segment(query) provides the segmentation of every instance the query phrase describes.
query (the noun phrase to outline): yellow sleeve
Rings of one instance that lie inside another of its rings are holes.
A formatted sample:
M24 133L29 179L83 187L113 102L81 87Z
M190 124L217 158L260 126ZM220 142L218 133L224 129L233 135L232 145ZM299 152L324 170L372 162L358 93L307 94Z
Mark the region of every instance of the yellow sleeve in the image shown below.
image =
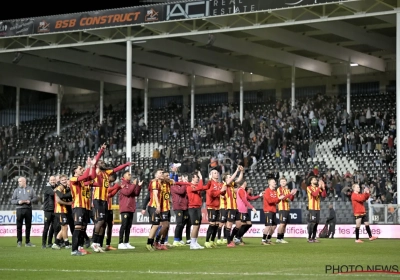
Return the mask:
M158 190L157 185L157 181L155 180L153 180L151 186L152 190Z
M104 172L108 175L110 175L114 173L113 169L108 169Z

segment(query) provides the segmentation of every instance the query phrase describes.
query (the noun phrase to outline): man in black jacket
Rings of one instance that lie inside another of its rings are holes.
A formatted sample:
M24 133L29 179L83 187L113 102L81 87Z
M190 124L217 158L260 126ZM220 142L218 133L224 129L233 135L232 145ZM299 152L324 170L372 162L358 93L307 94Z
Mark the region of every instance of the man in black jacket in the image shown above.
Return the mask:
M58 231L55 224L54 205L54 190L56 186L56 176L50 176L49 181L46 185L43 192L43 200L44 222L44 227L42 237L42 249L46 249L46 240L47 242L47 247L51 248L52 244L52 240L54 233Z
M329 207L329 216L326 222L326 224L329 224L328 239L329 237L333 239L334 238L336 222L336 213L334 209L333 208L333 204L330 204Z

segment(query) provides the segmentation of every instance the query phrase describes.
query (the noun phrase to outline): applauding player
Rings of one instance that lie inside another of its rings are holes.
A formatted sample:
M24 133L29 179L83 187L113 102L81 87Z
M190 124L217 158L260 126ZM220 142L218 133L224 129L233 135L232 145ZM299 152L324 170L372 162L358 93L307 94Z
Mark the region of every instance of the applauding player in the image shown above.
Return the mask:
M308 243L320 243L316 238L317 229L320 217L320 197L326 197L325 183L321 180L318 181L316 177L312 176L310 181L311 185L307 187L308 201L308 208L309 212L308 221Z
M356 231L355 229L356 238L355 242L358 243L363 243L363 241L359 239L359 233L361 224L364 224L367 232L369 236L369 240L372 241L376 239L377 239L377 237L372 235L371 230L369 226L368 220L368 216L367 216L364 204L368 199L370 196L369 188L366 187L364 190L364 193L360 193L360 187L357 183L352 186L353 192L351 198L353 208L353 212L355 217L356 223Z
M280 224L278 230L278 234L277 238L276 243L288 243L288 242L284 240L284 234L286 230L286 226L290 221L290 207L289 202L294 200L294 195L297 191L297 189L293 189L294 194L289 195L288 199L282 200L278 203L279 217ZM280 179L280 186L277 190L278 196L282 195L286 196L292 192L288 189L286 177L285 179L284 177Z

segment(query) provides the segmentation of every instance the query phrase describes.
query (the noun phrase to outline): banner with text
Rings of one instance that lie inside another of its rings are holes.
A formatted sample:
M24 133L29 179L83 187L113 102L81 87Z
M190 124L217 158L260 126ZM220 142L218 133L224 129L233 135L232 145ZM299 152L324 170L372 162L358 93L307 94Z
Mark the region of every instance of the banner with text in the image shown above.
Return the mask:
M353 0L284 0L286 1L278 0L214 0L210 1L197 1L182 3L173 3L165 5L165 20L176 20L197 18L202 17L226 15L233 14L259 11L266 10L281 9L299 6L322 4L333 3L337 3L347 1L355 1Z
M16 211L0 211L0 225L12 224L16 224ZM257 209L256 213L249 211L252 223L257 224L265 224L265 217L264 213L262 209ZM136 224L149 224L149 217L147 212L143 215L141 211L137 211L134 216L133 223ZM41 210L33 210L32 220L32 224L44 224L44 212ZM290 218L292 224L301 223L301 209L290 209ZM208 224L207 209L202 208L202 224ZM171 212L171 224L176 224L176 216L173 210ZM279 223L279 215L277 212L276 218Z
M140 212L142 211L136 211L135 215L134 213L133 223L136 224L148 224L149 222L149 218L147 210L144 215ZM202 219L201 223L204 224L208 224L207 211L207 209L202 208ZM173 210L171 210L171 217L170 222L171 224L175 224L176 222L176 216Z
M261 0L212 0L211 3L209 15L212 16L231 14L250 12L265 10L270 10L288 8L299 6L311 5L342 2L350 0L267 0L269 1Z
M377 236L380 238L400 238L400 225L371 225L372 234ZM289 224L286 229L285 237L296 238L307 238L307 224ZM335 238L355 238L355 225L336 225ZM137 224L132 226L130 233L130 237L144 237L148 236L151 226L148 224L139 225ZM258 224L254 224L243 237L251 237L262 238L264 225ZM0 237L15 237L17 233L15 225L0 225ZM41 236L43 231L43 225L32 225L31 236ZM205 237L209 225L200 225L199 237ZM120 225L114 225L112 231L112 236L119 236ZM360 230L360 238L364 239L369 237L363 225ZM175 229L175 225L171 225L169 229L169 236L174 236ZM93 225L88 225L87 232L90 237L93 232ZM318 225L318 233L323 229L324 225ZM25 234L25 225L23 228L23 234ZM276 235L276 231L273 236L275 239Z
M9 37L16 36L29 35L33 33L34 25L34 20L32 19L20 19L22 20L0 21L0 37Z
M15 210L13 211L0 211L0 225L12 224L16 224L16 212ZM32 213L32 224L43 224L44 222L44 211L40 210L33 210Z
M123 8L110 10L87 12L78 14L71 14L39 18L35 18L34 29L35 34L55 32L81 30L101 28L108 27L129 25L162 21L164 13L162 5L154 5L154 6Z

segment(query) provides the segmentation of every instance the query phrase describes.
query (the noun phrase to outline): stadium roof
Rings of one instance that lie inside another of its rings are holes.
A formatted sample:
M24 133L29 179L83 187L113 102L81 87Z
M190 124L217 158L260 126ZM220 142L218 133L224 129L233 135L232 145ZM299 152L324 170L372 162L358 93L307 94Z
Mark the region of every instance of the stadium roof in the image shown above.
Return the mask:
M99 81L104 81L106 90L115 89L124 89L126 84L126 40L133 41L133 68L132 87L140 89L144 88L144 78L150 78L152 88L166 88L189 87L191 74L197 74L199 86L233 84L241 71L253 76L254 81L276 81L291 80L293 65L296 69L296 78L309 77L319 78L346 75L349 63L359 64L351 69L353 74L382 73L395 70L396 60L396 11L400 8L397 0L372 0L356 1L322 0L312 5L301 5L309 1L288 1L296 5L273 9L256 10L251 5L260 0L177 2L163 5L141 6L141 13L148 16L149 21L129 25L97 26L53 31L49 25L73 25L69 14L41 19L25 19L10 23L10 27L40 20L40 26L32 25L35 33L23 32L8 37L4 29L8 22L0 23L0 84L27 88L56 93L58 84L73 88L95 91L99 91ZM122 11L130 11L126 9L100 11L78 15L79 19L86 18L87 24L101 14L108 15L114 11L123 15ZM229 5L222 2L236 2Z

